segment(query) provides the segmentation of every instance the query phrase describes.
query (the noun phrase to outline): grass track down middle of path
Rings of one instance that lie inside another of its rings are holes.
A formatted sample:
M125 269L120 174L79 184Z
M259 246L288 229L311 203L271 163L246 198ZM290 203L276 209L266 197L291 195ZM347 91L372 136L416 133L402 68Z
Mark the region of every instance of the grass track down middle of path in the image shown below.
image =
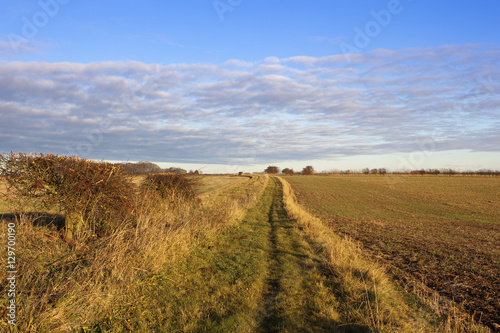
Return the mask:
M334 331L337 326L336 300L325 285L325 280L319 269L319 262L315 257L313 249L300 235L298 231L296 221L289 218L282 201L282 183L274 177L269 180L269 187L262 200L268 205L267 212L268 231L267 272L260 309L261 309L261 318L258 331L266 332L283 331L295 332L299 331L322 332Z

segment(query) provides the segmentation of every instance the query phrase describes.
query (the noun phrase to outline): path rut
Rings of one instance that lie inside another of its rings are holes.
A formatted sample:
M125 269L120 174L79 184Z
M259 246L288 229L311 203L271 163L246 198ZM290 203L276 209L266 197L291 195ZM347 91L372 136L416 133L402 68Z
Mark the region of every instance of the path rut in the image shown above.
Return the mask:
M287 331L320 332L336 331L337 324L332 318L333 308L336 304L334 298L322 298L318 303L317 294L325 295L327 287L323 285L324 279L318 267L318 261L311 246L301 237L295 221L289 218L283 204L282 183L272 176L269 182L269 191L272 197L269 201L269 208L267 213L269 226L268 269L261 307L262 314L258 330L260 332L283 332Z

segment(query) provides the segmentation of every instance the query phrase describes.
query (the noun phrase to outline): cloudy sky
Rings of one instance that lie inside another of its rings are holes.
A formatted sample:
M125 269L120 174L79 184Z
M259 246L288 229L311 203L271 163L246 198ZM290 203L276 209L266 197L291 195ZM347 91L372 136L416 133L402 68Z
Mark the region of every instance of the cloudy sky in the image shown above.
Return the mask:
M0 152L51 152L109 161L152 161L164 166L178 166L212 172L260 171L268 164L299 169L309 164L320 170L386 167L392 170L449 167L460 169L500 168L500 25L497 18L500 13L500 3L459 1L401 0L355 2L337 1L254 0L138 1L19 0L3 2L0 14Z

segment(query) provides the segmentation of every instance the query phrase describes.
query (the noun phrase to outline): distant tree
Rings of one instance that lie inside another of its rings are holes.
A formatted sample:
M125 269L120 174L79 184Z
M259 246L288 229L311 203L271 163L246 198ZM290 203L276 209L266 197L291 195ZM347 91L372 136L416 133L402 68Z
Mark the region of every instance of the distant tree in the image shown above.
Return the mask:
M368 168L364 168L363 170L362 168L362 173L365 174L369 174L370 173L370 169Z
M172 173L180 175L188 173L187 172L187 171L181 168L172 167L162 170L166 173Z
M279 173L279 168L276 166L268 166L265 170L264 172L270 174L275 174Z
M139 162L135 163L120 163L116 165L118 165L123 169L125 173L129 174L140 175L158 173L162 173L163 170L157 165L153 163L149 162Z
M482 169L475 172L474 173L474 174L479 175L483 175L498 176L500 175L500 171L487 169Z
M386 174L387 172L386 168L379 168L378 171L379 174Z
M306 166L304 169L303 167L302 174L306 175L310 175L314 174L315 171L313 167L311 166Z
M294 170L290 168L284 168L282 171L282 173L288 175L292 175L294 174Z
M370 170L370 173L373 174L377 174L378 173L378 169L373 168L373 169Z
M199 175L200 174L199 170L195 170L194 173L195 175Z
M441 173L443 174L452 175L458 174L459 172L450 168L444 168L446 169L441 169Z

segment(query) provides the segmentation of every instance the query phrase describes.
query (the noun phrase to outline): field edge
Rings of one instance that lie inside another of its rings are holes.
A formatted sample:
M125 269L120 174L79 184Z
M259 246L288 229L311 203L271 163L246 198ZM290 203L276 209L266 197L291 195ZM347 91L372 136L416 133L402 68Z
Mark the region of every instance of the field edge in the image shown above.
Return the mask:
M348 306L344 311L344 315L368 325L376 331L435 332L460 332L464 329L471 332L491 332L488 328L469 321L460 313L444 314L434 307L442 301L437 294L431 298L425 298L420 294L412 294L405 291L395 282L385 266L372 260L362 251L360 246L346 237L342 237L329 228L320 218L312 215L298 203L297 197L291 185L284 179L278 176L283 186L283 202L290 217L296 219L300 230L308 241L317 245L323 261L340 280L341 291L347 291L352 293L351 298L366 302L368 305L364 310L360 307L356 310Z

